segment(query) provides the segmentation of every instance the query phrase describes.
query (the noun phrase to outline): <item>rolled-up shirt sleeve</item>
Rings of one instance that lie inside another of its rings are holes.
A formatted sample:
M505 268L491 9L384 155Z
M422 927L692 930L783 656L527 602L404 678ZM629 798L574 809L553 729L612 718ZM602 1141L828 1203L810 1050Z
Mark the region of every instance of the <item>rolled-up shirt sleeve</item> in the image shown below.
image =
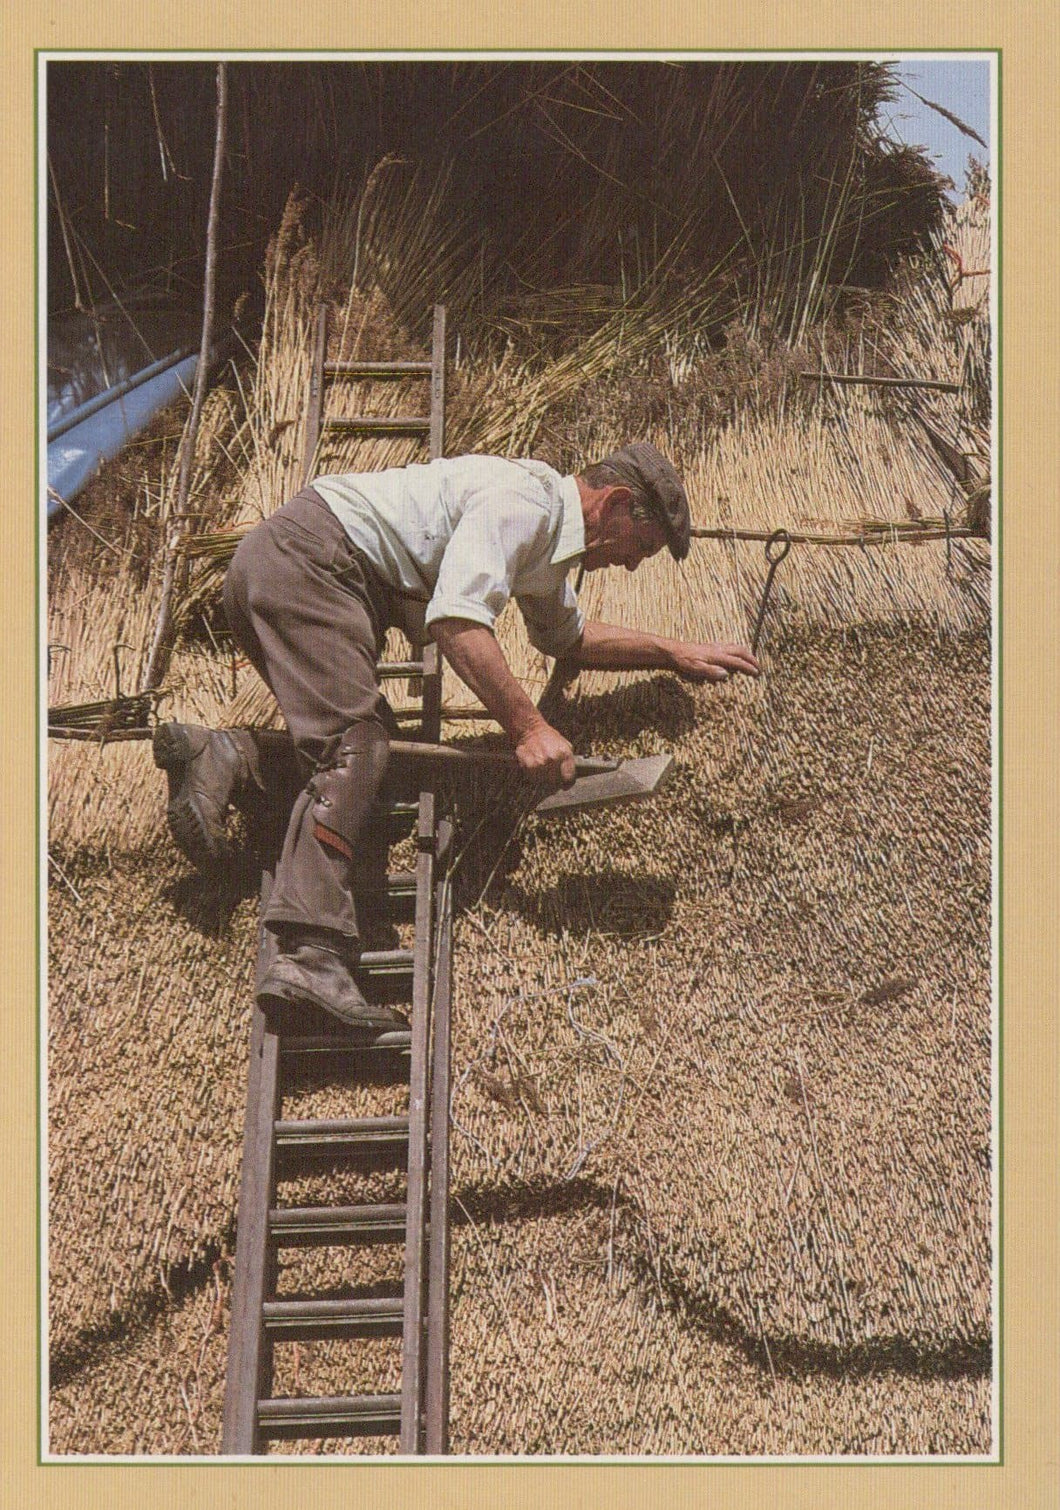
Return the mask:
M580 640L586 619L578 604L574 591L568 582L564 581L558 591L548 596L520 595L517 600L532 645L546 655L559 658L568 653Z
M520 573L548 550L551 528L548 508L517 494L490 490L466 508L445 550L434 591L426 611L426 626L445 618L460 618L492 627L517 586Z

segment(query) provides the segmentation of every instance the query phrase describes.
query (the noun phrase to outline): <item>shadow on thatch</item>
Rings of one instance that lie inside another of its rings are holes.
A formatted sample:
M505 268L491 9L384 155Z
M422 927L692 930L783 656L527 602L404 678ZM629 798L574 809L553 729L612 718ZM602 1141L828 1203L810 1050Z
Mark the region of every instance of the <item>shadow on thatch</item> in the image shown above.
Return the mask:
M755 1366L772 1375L804 1380L813 1377L849 1379L888 1375L927 1379L989 1378L992 1370L992 1346L990 1338L961 1338L929 1343L903 1336L888 1336L843 1347L795 1337L776 1337L751 1332L725 1308L705 1296L689 1292L662 1261L657 1267L642 1253L635 1258L639 1279L659 1286L667 1302L679 1313L681 1325L736 1348Z
M628 685L563 701L552 710L553 721L580 753L606 754L613 745L621 744L623 755L656 752L690 733L700 716L695 697L672 677L660 675ZM458 844L454 874L454 903L458 914L476 905L488 889L495 895L505 888L506 879L522 864L526 832L521 823L531 810L533 797L522 782L508 778L490 787L456 787ZM668 919L675 888L664 882L665 896L659 893L659 881L608 872L604 875L568 876L550 891L537 890L534 897L514 886L507 897L516 911L548 932L572 925L575 917L589 926L638 937L646 926L626 920L646 908L659 927ZM592 891L606 894L605 917L593 911ZM650 740L642 747L636 743L650 729Z
M507 1182L454 1191L451 1223L458 1228L481 1223L504 1224L590 1211L617 1211L623 1259L629 1262L638 1284L651 1291L676 1315L682 1328L737 1350L751 1365L774 1377L850 1379L887 1375L926 1379L989 1378L993 1367L990 1337L957 1338L929 1343L895 1335L841 1347L792 1336L767 1336L749 1330L730 1310L707 1294L694 1292L683 1284L660 1254L656 1240L640 1241L647 1233L635 1203L609 1183L584 1177L558 1182Z
M452 1194L452 1222L456 1227L487 1220L504 1222L547 1217L591 1209L610 1209L616 1197L610 1185L585 1177L562 1181L512 1182L454 1190Z
M677 890L676 880L643 874L630 874L614 869L575 872L565 876L555 885L545 890L512 884L506 887L500 900L504 907L513 911L544 933L558 935L568 932L591 931L631 938L642 938L659 934L670 922Z
M692 731L699 716L695 697L671 675L661 674L605 692L582 694L556 712L556 721L581 749L585 741L599 743L604 740L634 740L649 728L659 740L676 740Z
M989 1339L957 1341L944 1345L918 1346L903 1338L888 1338L872 1344L861 1344L848 1350L833 1349L821 1344L797 1342L771 1342L769 1350L775 1372L797 1378L824 1376L836 1379L890 1375L929 1379L990 1378L992 1369L992 1347ZM756 1346L758 1360L767 1362L764 1347L759 1342Z
M221 938L228 929L239 904L259 893L262 869L260 859L252 851L238 852L232 865L211 878L205 878L196 872L190 871L182 875L165 888L162 894L180 918L198 933L211 938Z
M125 1348L149 1331L156 1319L167 1310L176 1310L187 1299L210 1285L229 1268L235 1249L236 1228L234 1217L219 1238L207 1245L194 1261L172 1265L165 1274L162 1286L143 1291L131 1308L113 1313L107 1321L81 1328L49 1352L48 1375L51 1390L59 1389L98 1362L108 1347L116 1343Z
M989 1335L928 1340L897 1333L841 1346L792 1335L767 1335L761 1330L751 1331L738 1316L708 1293L696 1291L684 1284L659 1250L658 1240L648 1230L642 1210L635 1230L631 1232L627 1218L637 1209L619 1195L617 1206L624 1215L625 1256L631 1260L635 1278L677 1316L681 1328L738 1350L754 1366L773 1378L855 1380L887 1375L923 1379L989 1378L992 1370L992 1344Z

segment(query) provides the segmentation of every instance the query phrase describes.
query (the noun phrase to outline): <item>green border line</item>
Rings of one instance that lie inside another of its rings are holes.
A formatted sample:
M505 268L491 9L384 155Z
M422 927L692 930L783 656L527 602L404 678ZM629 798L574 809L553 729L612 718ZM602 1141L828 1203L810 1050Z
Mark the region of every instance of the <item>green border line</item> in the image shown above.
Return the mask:
M1004 624L1003 474L1004 462L1003 431L1003 365L1002 308L1004 295L1002 233L1003 224L1001 159L1002 131L1002 49L996 49L997 141L991 175L991 189L996 232L997 262L995 281L997 304L996 350L991 352L991 366L996 379L996 456L997 476L994 492L997 571L998 575L996 636L997 678L996 727L997 851L997 894L995 900L997 932L997 1040L995 1058L997 1101L996 1151L997 1157L996 1197L997 1203L997 1356L994 1362L998 1384L998 1465L1005 1466L1004 1360L1004 1125L1004 1087L1003 1064L1004 1034L1004 743L1003 646Z
M781 61L825 62L845 56L881 63L955 55L954 61L974 62L995 54L1000 63L1001 48L963 47L876 48L866 47L798 49L775 47L712 49L682 47L569 49L484 47L446 48L382 46L320 49L223 47L210 49L170 47L144 48L39 48L34 52L46 54L49 61L65 58L101 63L121 57L144 61L177 58L209 64L228 59L247 59L250 65L270 66L269 54L288 54L272 62L310 65L317 59L367 63L389 53L428 65L436 61L458 60L480 56L502 61L509 59L657 62L738 61L754 56L769 56Z
M41 694L41 530L42 460L40 441L40 304L41 300L39 170L40 145L39 50L34 48L33 107L34 181L33 232L34 302L34 402L35 440L34 561L35 663L34 670L35 770L34 851L36 886L34 924L36 1021L35 1025L36 1101L36 1307L36 1443L37 1467L42 1465L43 1432L44 1352L43 1345L45 1255L41 1232L43 1189L42 1147L44 1130L42 1123L43 1070L42 1021L45 1003L42 974L42 949L41 908L47 896L47 877L42 887L41 860L42 801L41 779L42 737L40 722Z

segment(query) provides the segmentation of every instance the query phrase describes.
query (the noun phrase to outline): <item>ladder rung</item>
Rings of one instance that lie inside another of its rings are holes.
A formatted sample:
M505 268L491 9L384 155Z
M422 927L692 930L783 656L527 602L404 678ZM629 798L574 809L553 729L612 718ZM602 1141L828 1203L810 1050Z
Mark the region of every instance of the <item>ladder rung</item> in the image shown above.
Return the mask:
M407 836L416 825L419 809L418 803L414 801L391 801L379 803L374 807L372 816L382 821L384 831L393 843Z
M273 1341L302 1341L328 1339L365 1339L401 1335L403 1320L403 1301L400 1296L395 1298L360 1300L343 1300L293 1299L264 1303L262 1313L266 1332Z
M374 816L415 820L419 811L419 805L417 801L411 800L384 801L376 805Z
M389 434L427 434L430 429L430 418L421 416L370 416L366 415L324 420L321 427L322 431L336 431L344 433L359 432L370 434L376 433Z
M323 1054L359 1055L377 1052L407 1054L411 1047L411 1029L394 1028L378 1033L371 1037L345 1036L339 1033L307 1035L283 1035L279 1049L283 1055Z
M443 723L465 721L498 721L495 716L487 709L479 707L446 707L442 706L439 717ZM416 707L392 709L395 719L399 722L417 722L422 720L422 710Z
M366 951L361 954L358 966L358 973L363 973L374 978L382 976L405 976L412 972L415 957L411 951L402 949L385 951Z
M415 376L431 376L434 367L430 361L403 360L389 361L365 361L324 362L323 372L326 377L373 378L381 378Z
M373 1396L283 1398L259 1400L257 1406L258 1424L262 1436L271 1439L317 1438L347 1436L388 1435L396 1433L400 1427L401 1399L399 1394Z
M361 1155L392 1158L402 1162L408 1159L409 1120L406 1115L388 1117L320 1120L275 1121L274 1126L276 1152L281 1155L323 1158Z
M404 1205L365 1205L345 1207L272 1208L268 1215L269 1234L279 1247L296 1247L388 1243L405 1242L406 1210Z
M361 886L355 882L357 907L363 907L367 912L385 916L394 921L411 921L416 895L416 880L413 872L397 872L387 875L385 889L367 877Z
M377 674L380 679L392 679L404 677L420 677L423 673L423 662L415 660L401 662L387 662L377 665Z
M392 901L402 900L415 897L416 891L416 876L414 871L390 872L387 877L386 888L387 898Z

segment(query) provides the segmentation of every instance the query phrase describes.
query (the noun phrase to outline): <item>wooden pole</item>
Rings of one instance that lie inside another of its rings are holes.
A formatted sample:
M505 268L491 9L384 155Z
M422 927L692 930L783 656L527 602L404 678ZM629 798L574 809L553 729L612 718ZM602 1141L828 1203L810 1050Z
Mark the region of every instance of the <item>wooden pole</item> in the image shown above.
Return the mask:
M202 334L190 415L184 431L176 500L170 518L165 550L161 602L144 680L145 690L157 688L165 675L172 652L175 635L173 604L178 575L183 565L180 547L187 528L187 506L197 436L205 394L213 332L216 274L216 246L227 127L227 64L218 63L215 147L207 229L204 281Z
M792 543L826 546L867 547L897 544L918 544L922 542L975 536L981 532L966 526L947 526L945 521L874 521L860 528L851 525L845 533L829 534L804 533L793 530L787 532ZM691 538L737 541L767 542L774 531L733 527L694 527L690 529Z

